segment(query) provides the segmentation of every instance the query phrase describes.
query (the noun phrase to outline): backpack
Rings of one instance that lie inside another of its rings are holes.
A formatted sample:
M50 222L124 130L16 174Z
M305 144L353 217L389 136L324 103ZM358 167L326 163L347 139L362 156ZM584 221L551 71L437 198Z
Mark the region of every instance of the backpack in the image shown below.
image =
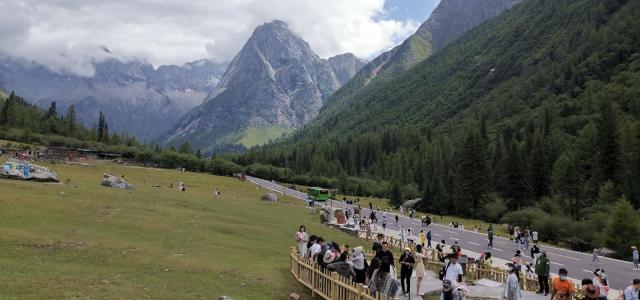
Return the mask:
M442 280L443 280L449 267L450 263L447 263L445 267L444 265L443 267L439 272L439 279Z

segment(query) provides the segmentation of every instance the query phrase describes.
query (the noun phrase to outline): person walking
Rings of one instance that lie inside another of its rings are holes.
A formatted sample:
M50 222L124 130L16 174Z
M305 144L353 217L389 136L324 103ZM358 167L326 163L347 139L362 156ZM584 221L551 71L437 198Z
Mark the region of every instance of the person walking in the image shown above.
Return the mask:
M490 226L487 234L488 236L488 248L493 248L493 242L494 234L491 226Z
M440 294L439 300L463 300L465 297L465 291L463 287L454 285L450 280L444 278L443 283L443 288Z
M598 255L599 250L598 248L594 248L592 252L592 257L590 263L591 264L600 265L600 263Z
M585 300L599 300L601 295L599 289L595 286L593 281L592 280L588 278L584 278L581 282L581 287L582 299Z
M403 245L406 243L406 232L404 226L401 226L400 231L399 230L400 239Z
M564 268L560 268L558 272L559 276L553 279L552 283L552 287L551 300L573 300L575 291L573 282L568 278L568 271Z
M536 294L543 294L547 296L549 292L549 282L550 266L550 262L546 255L546 251L542 251L539 256L535 263L535 272L537 276L539 285L539 290Z
M401 280L402 294L407 296L410 292L410 283L414 265L415 265L415 259L412 254L410 247L406 247L403 254L400 257L399 262L401 266L400 274L401 276Z
M298 248L298 252L300 256L305 257L307 250L307 243L309 240L309 238L306 232L306 228L304 224L299 227L299 231L296 234L296 240Z
M503 299L508 300L520 300L521 298L519 279L517 275L518 269L514 264L507 264L507 269L509 273L506 281L504 290Z
M356 274L351 264L347 262L348 255L345 251L339 255L339 260L327 264L327 269L337 272L341 276L351 281L355 281Z
M432 247L431 243L432 239L432 235L431 230L428 230L427 235L427 248L431 249Z
M386 232L386 218L383 217L382 224L382 226L383 232L387 233Z
M633 270L638 270L639 268L639 260L640 258L637 247L636 246L632 246L632 256L633 266Z
M415 261L416 261L414 269L415 269L416 279L416 296L422 296L420 293L420 289L422 280L425 276L426 272L424 262L426 258L426 254L424 250L423 245L418 244L416 247Z
M426 233L425 235L424 230L420 230L420 232L418 236L418 243L423 247L425 246L426 238Z
M399 218L397 214L395 216L395 220L396 226L398 224L399 220Z

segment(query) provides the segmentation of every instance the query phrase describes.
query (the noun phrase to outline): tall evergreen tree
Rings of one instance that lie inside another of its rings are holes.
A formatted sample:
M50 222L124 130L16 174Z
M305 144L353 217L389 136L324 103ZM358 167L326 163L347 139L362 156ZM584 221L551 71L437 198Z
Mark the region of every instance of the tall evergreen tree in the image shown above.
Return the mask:
M599 182L610 180L617 184L620 182L621 156L620 134L617 116L613 103L607 99L603 99L600 106L600 117L597 124L597 145L598 149L597 156L597 173Z
M549 179L550 169L548 159L547 149L544 134L537 130L533 135L532 146L529 163L529 183L532 189L533 194L536 199L538 199L549 194L550 177Z
M77 125L76 124L76 114L75 105L71 104L73 105L70 105L67 111L67 113L65 117L65 124L66 134L70 136L72 136L75 134Z
M479 209L483 203L487 193L487 179L490 175L487 165L485 154L484 143L478 131L472 130L468 132L462 148L459 154L458 160L457 183L458 187L456 195L456 211L466 216L476 216L480 213Z
M506 176L505 194L504 196L510 200L509 206L513 209L519 209L525 207L528 193L528 187L525 178L525 166L521 157L521 153L516 140L512 139L511 143L508 149L505 162Z
M58 114L57 109L57 105L56 101L52 101L50 105L46 114L45 115L45 119L53 118L57 118Z
M394 207L398 207L403 204L403 196L399 184L394 182L391 187L391 189L389 193L390 204Z
M105 130L105 126L106 124L104 115L102 111L99 111L99 116L97 128L97 138L99 142L102 142L104 140Z

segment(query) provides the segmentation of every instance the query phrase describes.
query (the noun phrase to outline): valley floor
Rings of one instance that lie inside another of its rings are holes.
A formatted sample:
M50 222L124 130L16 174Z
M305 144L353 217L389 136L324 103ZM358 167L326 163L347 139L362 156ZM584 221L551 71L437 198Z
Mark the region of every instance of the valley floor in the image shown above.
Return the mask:
M0 179L0 299L80 298L161 299L215 298L223 294L236 299L283 299L293 291L306 298L310 296L305 288L294 281L289 272L288 254L299 225L306 224L308 232L355 245L363 242L319 224L317 216L309 214L298 200L285 199L276 204L259 200L265 191L257 189L253 184L232 178L177 171L130 167L100 162L97 166L46 165L59 174L62 184L48 184ZM124 177L137 188L130 192L100 186L100 179L106 171ZM174 188L178 182L185 182L186 192L179 192ZM222 195L213 199L213 188L218 188Z

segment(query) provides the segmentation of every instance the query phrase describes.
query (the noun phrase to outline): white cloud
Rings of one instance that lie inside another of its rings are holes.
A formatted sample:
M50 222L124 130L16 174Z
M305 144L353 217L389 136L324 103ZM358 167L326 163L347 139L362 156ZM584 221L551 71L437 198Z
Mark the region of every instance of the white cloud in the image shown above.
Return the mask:
M325 57L345 52L351 52L363 58L369 58L395 45L415 31L420 22L409 20L395 20L385 19L384 0L143 0L8 0L0 2L0 11L4 12L0 22L0 50L14 56L35 60L45 64L56 70L63 70L88 75L94 72L90 62L115 55L127 59L136 58L146 60L154 65L169 64L178 64L206 57L221 61L228 61L237 53L256 26L274 19L285 20L294 31L307 41L318 55ZM113 54L105 52L101 47L107 47Z

